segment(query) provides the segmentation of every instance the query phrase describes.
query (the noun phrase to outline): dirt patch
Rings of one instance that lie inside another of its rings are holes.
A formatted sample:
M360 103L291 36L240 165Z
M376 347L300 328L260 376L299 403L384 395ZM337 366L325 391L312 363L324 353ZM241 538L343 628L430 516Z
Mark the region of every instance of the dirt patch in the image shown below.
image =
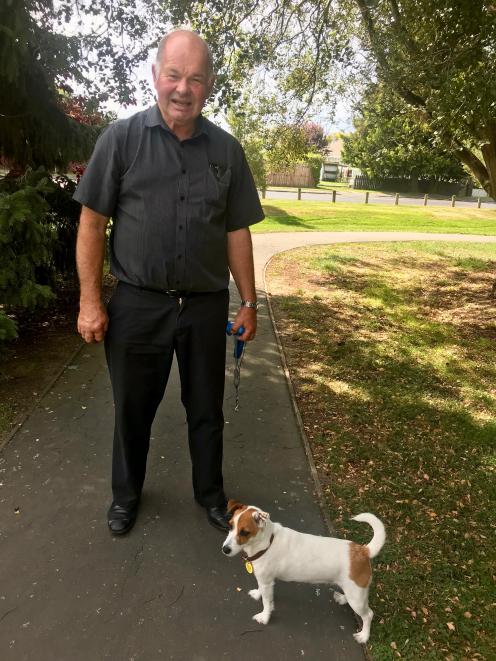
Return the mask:
M19 337L5 347L0 355L0 448L9 437L16 426L20 424L26 414L30 411L46 389L77 349L83 344L76 327L79 301L79 291L74 287L65 287L58 292L57 299L46 308L31 314L25 313L19 321ZM114 284L113 278L106 278L104 286L104 299L109 300Z

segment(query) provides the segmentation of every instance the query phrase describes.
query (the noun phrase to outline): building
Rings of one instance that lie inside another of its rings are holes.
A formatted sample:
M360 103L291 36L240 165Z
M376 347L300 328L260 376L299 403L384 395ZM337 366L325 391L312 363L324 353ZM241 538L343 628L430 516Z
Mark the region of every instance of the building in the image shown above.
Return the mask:
M340 181L349 182L350 179L360 174L359 168L353 168L342 162L343 139L340 137L332 138L324 150L323 164L321 170L321 181Z

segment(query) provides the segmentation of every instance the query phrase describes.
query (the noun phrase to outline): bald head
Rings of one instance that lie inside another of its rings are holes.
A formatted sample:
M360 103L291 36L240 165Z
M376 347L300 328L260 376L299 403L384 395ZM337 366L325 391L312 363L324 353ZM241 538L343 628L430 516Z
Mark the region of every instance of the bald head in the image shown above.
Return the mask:
M176 29L163 36L158 45L155 66L159 71L161 64L166 47L178 42L182 42L185 48L198 48L203 50L205 56L206 72L209 80L212 82L215 76L213 65L213 59L211 50L206 41L199 36L199 34L191 30L183 29Z
M154 84L157 94L157 102L163 118L170 129L182 140L192 136L196 122L213 87L214 79L211 54L206 42L195 33L187 30L176 30L163 38L159 44L156 61L152 67Z

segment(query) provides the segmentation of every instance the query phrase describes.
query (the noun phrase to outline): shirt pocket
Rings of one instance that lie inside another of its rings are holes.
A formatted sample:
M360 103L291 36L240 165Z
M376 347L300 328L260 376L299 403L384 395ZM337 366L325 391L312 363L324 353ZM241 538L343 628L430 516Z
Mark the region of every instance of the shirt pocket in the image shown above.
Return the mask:
M218 217L223 216L226 210L228 195L231 182L231 169L211 164L205 175L205 219L209 221Z

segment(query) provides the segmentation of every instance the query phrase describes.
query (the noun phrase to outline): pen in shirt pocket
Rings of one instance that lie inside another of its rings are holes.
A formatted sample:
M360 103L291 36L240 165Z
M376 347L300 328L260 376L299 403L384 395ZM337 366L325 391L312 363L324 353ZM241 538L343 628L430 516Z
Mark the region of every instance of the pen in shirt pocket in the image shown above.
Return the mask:
M227 171L228 168L226 166L210 162L209 167L212 172L217 180L218 181L220 181L223 177Z

